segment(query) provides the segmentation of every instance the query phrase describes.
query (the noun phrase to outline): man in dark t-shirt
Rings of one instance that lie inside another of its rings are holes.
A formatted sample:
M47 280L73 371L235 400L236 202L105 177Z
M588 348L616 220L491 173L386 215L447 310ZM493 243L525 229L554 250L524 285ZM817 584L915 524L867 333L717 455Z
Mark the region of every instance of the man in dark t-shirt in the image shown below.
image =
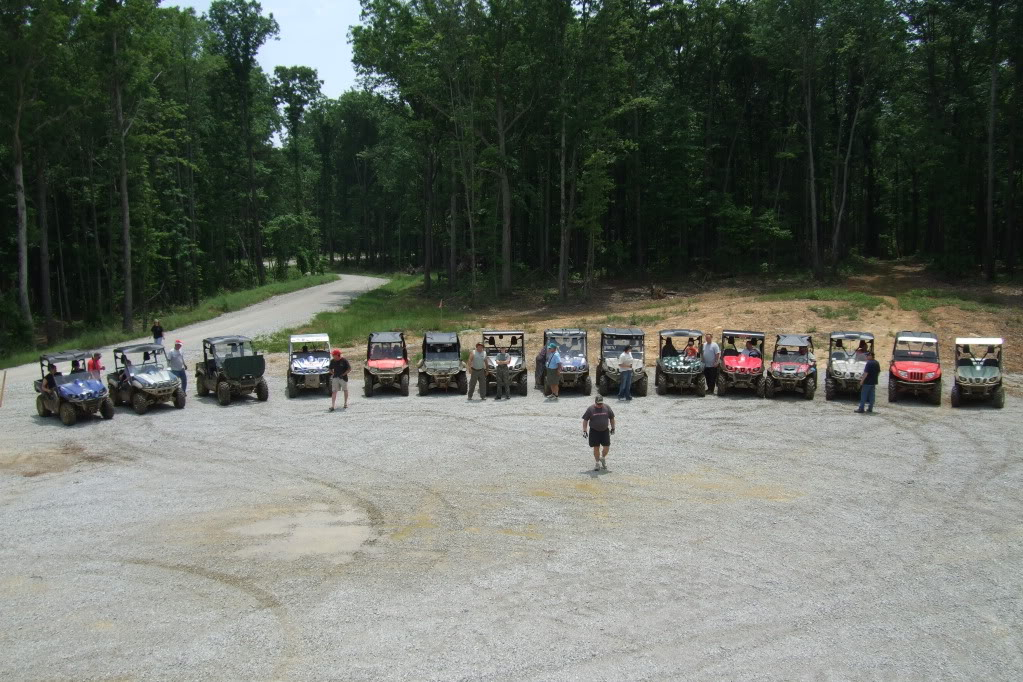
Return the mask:
M595 462L594 471L607 470L606 461L610 445L610 435L614 433L615 427L615 415L609 406L604 405L603 396L597 394L594 404L587 408L582 418L583 424L583 435L588 438L589 444L592 448Z
M866 364L860 380L861 399L858 407L856 413L872 412L875 400L876 387L881 369L879 362L877 362L872 352L868 352Z
M349 396L348 385L348 375L351 369L349 361L343 357L341 349L334 349L332 352L332 359L329 364L329 369L331 385L331 406L328 411L334 411L338 392L343 390L344 398L343 409L347 409L347 405Z

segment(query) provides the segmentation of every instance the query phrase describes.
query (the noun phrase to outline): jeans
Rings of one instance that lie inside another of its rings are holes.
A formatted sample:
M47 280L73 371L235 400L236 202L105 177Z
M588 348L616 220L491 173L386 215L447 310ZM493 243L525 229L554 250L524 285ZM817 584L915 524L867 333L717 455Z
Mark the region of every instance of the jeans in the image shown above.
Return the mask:
M632 400L631 391L631 387L633 376L633 370L625 370L621 371L620 386L618 397L620 399Z
M497 394L497 398L501 398L503 392L504 397L510 399L510 376L509 369L505 366L499 366L496 371Z
M718 372L718 367L705 367L704 373L707 386L706 387L708 393L714 393L716 386L716 380Z
M864 384L861 388L861 399L859 405L858 410L864 410L864 406L867 405L867 409L872 411L875 400L876 384Z
M160 336L161 337L154 337L154 344L162 346L164 345L164 337Z
M187 374L186 370L171 370L173 374L179 378L181 382L181 389L183 393L187 392Z

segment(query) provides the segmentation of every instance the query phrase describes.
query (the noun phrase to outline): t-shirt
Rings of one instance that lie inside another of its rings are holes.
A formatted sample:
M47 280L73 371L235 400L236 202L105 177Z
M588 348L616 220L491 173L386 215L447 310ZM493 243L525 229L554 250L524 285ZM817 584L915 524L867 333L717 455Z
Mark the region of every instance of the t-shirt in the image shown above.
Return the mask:
M486 351L471 351L470 356L471 368L475 370L481 370L485 369Z
M176 350L167 351L166 355L168 360L169 366L172 371L184 371L185 365L183 355L180 350Z
M97 372L105 369L99 360L93 358L89 358L87 362L87 370L91 372Z
M717 367L720 354L720 348L716 342L709 342L704 345L703 350L703 358L705 366L710 368Z
M151 329L154 338L160 338L164 336L164 331L161 325L154 325Z
M47 388L52 389L56 389L56 375L47 374L44 379L45 384Z
M350 363L344 358L330 360L329 369L333 378L346 379L345 373L351 370Z
M556 350L551 354L549 354L546 361L546 365L548 369L557 369L561 364L561 360L560 353Z
M614 418L614 414L610 406L603 405L592 405L588 407L583 416L583 420L587 421L591 429L598 431L606 431L609 427L610 420Z
M497 365L498 370L504 369L507 370L509 365L500 363L510 362L510 354L505 352L499 352L495 358Z
M876 360L868 360L864 369L864 385L878 385L878 378L881 371L880 363Z
M619 370L629 370L633 369L634 357L628 352L624 352L618 357Z

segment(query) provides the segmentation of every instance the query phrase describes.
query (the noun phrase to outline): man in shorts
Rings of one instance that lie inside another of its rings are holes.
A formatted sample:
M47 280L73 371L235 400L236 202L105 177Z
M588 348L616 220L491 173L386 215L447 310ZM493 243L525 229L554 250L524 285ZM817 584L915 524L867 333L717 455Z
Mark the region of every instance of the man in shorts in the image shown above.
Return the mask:
M331 385L331 404L329 411L333 412L335 408L337 395L339 391L343 391L344 397L343 409L347 409L347 405L349 396L348 385L348 375L351 369L351 365L343 356L341 350L335 348L332 352L332 359L329 364L329 369Z
M610 445L610 436L615 430L615 419L614 414L610 407L604 405L603 395L596 395L594 404L587 408L582 418L583 424L583 435L588 438L589 444L592 448L595 462L594 471L607 470L606 459Z

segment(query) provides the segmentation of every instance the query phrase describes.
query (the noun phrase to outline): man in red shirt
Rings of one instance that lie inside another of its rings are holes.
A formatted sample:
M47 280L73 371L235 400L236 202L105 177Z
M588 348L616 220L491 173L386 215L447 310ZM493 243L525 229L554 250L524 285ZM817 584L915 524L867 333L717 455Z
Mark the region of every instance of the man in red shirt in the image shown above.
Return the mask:
M98 352L94 352L93 356L87 362L87 371L93 374L97 380L101 378L100 374L105 368L101 362L101 354Z

